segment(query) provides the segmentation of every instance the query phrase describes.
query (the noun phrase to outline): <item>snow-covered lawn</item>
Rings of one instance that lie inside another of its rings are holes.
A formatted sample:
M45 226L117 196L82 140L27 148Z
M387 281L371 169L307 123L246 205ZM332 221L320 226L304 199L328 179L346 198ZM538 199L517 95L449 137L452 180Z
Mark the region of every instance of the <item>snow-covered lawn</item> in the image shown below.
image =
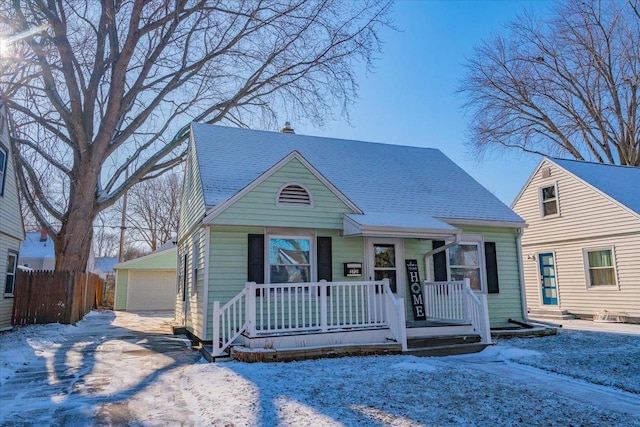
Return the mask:
M132 313L93 313L75 327L58 325L31 326L0 334L0 425L133 425L156 426L172 425L225 426L456 426L547 426L640 426L640 324L637 335L564 330L556 337L504 340L476 355L430 358L407 356L356 357L272 364L228 362L209 364L191 353L174 348L170 353L157 354L153 345L138 334L154 323L156 330L171 318L152 318Z

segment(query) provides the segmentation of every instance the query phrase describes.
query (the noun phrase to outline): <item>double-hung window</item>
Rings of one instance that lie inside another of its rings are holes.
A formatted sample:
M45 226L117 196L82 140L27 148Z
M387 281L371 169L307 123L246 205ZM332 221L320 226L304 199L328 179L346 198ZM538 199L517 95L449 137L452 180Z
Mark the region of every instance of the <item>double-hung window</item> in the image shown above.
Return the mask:
M557 188L555 184L554 184L540 188L541 217L553 216L558 214L558 205Z
M311 237L291 237L269 236L269 283L303 283L312 281L312 241Z
M585 249L584 252L584 256L587 284L588 287L608 286L617 286L614 258L613 248L609 247L607 248Z
M8 254L7 263L6 278L4 294L6 296L13 296L14 294L16 275L18 254L10 251Z
M470 279L470 284L471 288L477 291L482 291L482 280L480 256L480 244L475 242L461 243L451 247L448 251L448 256L450 279L454 281L460 281L466 278Z

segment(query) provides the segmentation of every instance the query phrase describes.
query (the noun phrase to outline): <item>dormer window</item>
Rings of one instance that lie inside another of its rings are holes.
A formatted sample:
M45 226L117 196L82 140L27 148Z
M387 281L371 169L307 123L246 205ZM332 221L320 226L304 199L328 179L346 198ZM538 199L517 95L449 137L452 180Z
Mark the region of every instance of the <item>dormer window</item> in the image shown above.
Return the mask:
M283 186L279 191L277 197L277 205L290 206L304 206L309 207L313 206L313 200L309 191L304 185L296 183L290 183Z
M540 195L541 215L542 217L553 216L558 214L558 204L557 189L555 184L540 188Z

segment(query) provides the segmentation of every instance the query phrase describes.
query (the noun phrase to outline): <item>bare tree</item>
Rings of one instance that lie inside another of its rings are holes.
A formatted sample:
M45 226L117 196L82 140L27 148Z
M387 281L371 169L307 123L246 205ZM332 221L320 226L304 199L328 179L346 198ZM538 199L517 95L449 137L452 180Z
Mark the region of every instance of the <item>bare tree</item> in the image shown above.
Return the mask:
M248 127L257 123L273 127L284 115L321 124L339 106L344 113L357 95L355 64L362 63L368 67L380 47L377 31L388 23L389 3L370 0L349 3L342 0L216 0L106 0L91 2L76 0L17 0L0 2L0 33L14 35L11 57L0 62L0 97L12 112L16 125L13 141L19 181L31 209L56 242L56 269L83 270L86 265L93 234L92 224L98 213L112 205L134 184L158 176L181 161L191 120Z
M108 209L99 214L94 222L93 246L94 256L97 257L114 257L118 255L119 236L112 224L116 223L112 212L106 212L114 209Z
M182 175L177 172L172 172L154 179L141 182L132 187L128 195L128 203L126 215L128 223L132 226L134 232L154 251L160 246L176 236L178 228L180 195L182 187Z
M471 113L470 144L479 153L501 148L517 148L528 152L607 163L640 166L640 122L638 89L640 84L640 18L638 1L569 0L558 4L545 21L527 12L507 26L507 33L480 44L466 64L467 75L459 91L467 97L466 109Z

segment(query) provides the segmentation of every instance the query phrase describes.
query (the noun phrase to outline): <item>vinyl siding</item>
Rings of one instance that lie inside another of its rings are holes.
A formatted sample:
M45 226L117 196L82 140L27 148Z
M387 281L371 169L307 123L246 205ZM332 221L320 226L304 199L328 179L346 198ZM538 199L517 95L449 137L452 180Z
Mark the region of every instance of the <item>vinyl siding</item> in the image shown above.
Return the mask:
M638 261L640 242L640 218L556 165L544 160L512 208L529 223L522 238L526 296L528 309L555 308L556 306L543 305L541 301L538 253L553 252L555 256L559 304L556 308L577 314L588 315L604 310L627 313L630 317L640 317L640 265ZM609 288L587 288L586 274L583 257L583 249L601 246L614 246L619 289ZM560 216L541 218L538 197L539 188L556 182ZM542 170L550 168L551 176L543 179Z
M13 238L20 241L24 239L23 224L19 202L17 184L13 159L11 152L8 130L8 124L4 113L4 108L0 108L0 146L7 155L5 176L4 177L4 191L0 198L0 239L9 238Z
M289 227L323 229L342 229L343 223L343 213L352 211L344 203L317 178L297 159L293 159L216 217L211 223L219 225L259 226ZM278 192L285 183L299 183L307 187L313 199L313 207L275 205Z
M189 150L187 156L187 165L185 169L185 177L183 185L178 232L178 237L181 242L184 239L190 238L190 233L195 224L199 222L203 217L205 213L205 208L202 183L197 163L195 148L191 140L190 141Z
M116 286L114 300L114 310L125 310L126 308L127 291L128 283L128 270L117 270L116 275Z
M499 283L499 293L487 295L491 328L498 328L514 325L509 323L507 319L523 320L523 309L518 257L517 252L517 229L506 228L474 227L462 226L463 234L482 234L484 241L496 242L496 253Z

